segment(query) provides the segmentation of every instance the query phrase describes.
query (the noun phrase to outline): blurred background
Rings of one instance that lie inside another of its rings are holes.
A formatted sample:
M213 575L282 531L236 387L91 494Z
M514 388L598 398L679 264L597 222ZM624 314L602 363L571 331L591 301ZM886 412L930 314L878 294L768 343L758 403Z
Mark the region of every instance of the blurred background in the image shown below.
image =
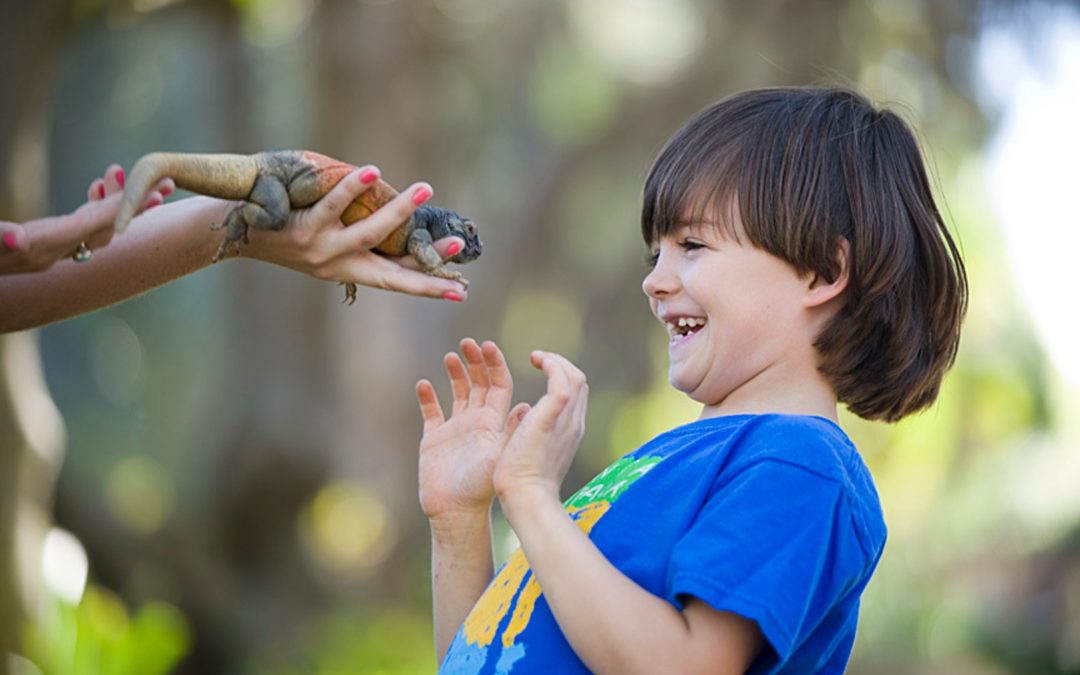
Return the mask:
M1 0L0 16L0 218L16 220L74 209L110 161L126 166L150 150L246 152L305 147L357 164L375 162L392 185L431 181L438 203L474 217L485 241L485 256L465 270L473 285L464 305L361 290L356 306L343 306L339 287L259 263L228 261L123 304L31 333L3 337L0 364L0 667L12 673L407 674L433 672L427 527L416 500L416 449L421 429L412 384L431 376L446 397L440 358L464 336L498 339L515 369L519 400L534 400L544 384L525 361L532 347L561 351L585 369L592 389L587 435L565 487L567 495L611 461L660 431L695 418L696 407L667 386L665 338L640 292L645 250L639 234L640 191L648 166L666 138L694 112L733 91L771 85L850 85L897 110L919 130L947 220L960 239L973 291L961 351L935 408L893 427L842 417L876 475L891 535L880 570L866 593L851 673L980 675L1080 673L1080 365L1076 268L1080 140L1080 8L1076 3L960 0L414 0ZM516 542L497 519L498 555L504 559Z

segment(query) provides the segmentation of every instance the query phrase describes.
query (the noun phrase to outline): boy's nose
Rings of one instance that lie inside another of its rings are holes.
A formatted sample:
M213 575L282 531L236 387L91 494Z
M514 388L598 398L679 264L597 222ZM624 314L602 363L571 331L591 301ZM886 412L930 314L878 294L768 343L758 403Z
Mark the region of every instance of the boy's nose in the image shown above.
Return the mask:
M642 288L646 295L652 298L657 299L670 296L677 288L678 282L676 276L667 271L662 263L658 261L651 271L647 274L642 283Z

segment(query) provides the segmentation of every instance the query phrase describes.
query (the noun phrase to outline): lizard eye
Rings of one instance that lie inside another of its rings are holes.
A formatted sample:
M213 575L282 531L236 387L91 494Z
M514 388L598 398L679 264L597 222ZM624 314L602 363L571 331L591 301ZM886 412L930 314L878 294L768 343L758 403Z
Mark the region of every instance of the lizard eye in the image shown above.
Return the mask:
M475 236L477 232L475 224L471 221L465 221L464 225L467 233L472 236Z

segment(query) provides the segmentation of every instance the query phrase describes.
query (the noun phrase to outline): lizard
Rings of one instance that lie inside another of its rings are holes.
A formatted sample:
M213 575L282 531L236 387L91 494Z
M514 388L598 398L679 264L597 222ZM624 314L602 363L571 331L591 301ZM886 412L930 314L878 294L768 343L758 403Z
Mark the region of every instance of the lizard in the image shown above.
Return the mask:
M279 230L285 226L289 210L312 205L357 167L315 152L295 150L273 150L250 155L155 152L143 156L135 164L125 184L123 197L114 224L116 231L122 231L134 216L146 192L162 178L169 177L182 189L207 196L245 201L227 214L223 222L211 227L225 230L225 236L211 261L215 263L227 256L231 247L238 252L241 242L247 243L248 228ZM450 210L426 205L420 207L373 250L389 256L411 255L426 274L458 281L467 287L468 283L458 271L448 269L432 244L445 236L458 236L465 241L463 249L445 262L466 263L480 257L482 245L474 222ZM368 216L397 196L398 192L380 178L347 206L341 217L343 224L349 225ZM356 284L345 282L346 302L351 305L356 299Z

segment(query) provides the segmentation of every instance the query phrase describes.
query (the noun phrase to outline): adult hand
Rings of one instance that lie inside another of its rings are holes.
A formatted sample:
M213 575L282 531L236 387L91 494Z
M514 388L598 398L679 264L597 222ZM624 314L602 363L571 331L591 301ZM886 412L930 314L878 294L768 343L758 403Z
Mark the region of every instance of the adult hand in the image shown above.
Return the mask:
M374 184L379 175L377 167L365 166L349 174L312 207L291 212L286 227L279 231L249 230L249 243L239 249L241 255L285 266L321 279L350 283L415 295L463 301L467 294L464 286L457 282L423 274L410 256L395 258L381 255L372 250L432 195L432 188L427 183L415 183L368 217L345 227L340 217L352 201ZM435 242L436 251L445 259L457 254L465 244L459 237L448 237Z
M547 391L531 409L518 407L509 415L505 429L506 444L499 456L493 474L493 487L504 507L511 501L530 493L538 493L558 500L560 487L583 435L587 405L588 389L585 375L566 358L551 352L533 351L530 356L531 365L544 372L548 379Z
M484 342L482 346L471 339L463 339L460 344L464 361L455 353L446 354L444 362L453 392L451 417L446 419L430 382L424 379L417 383L416 392L424 422L419 461L420 500L423 511L432 520L487 512L494 497L492 474L498 454L505 441L503 434L513 388L512 378L501 351L493 342Z
M91 252L108 244L113 235L113 222L119 206L124 177L123 169L114 163L108 167L104 176L93 181L88 189L88 201L73 212L65 215L41 218L20 224L0 221L0 237L4 245L0 248L0 274L44 271L61 259L73 256L82 245ZM160 182L147 196L142 210L161 204L174 187L173 180L167 179Z

